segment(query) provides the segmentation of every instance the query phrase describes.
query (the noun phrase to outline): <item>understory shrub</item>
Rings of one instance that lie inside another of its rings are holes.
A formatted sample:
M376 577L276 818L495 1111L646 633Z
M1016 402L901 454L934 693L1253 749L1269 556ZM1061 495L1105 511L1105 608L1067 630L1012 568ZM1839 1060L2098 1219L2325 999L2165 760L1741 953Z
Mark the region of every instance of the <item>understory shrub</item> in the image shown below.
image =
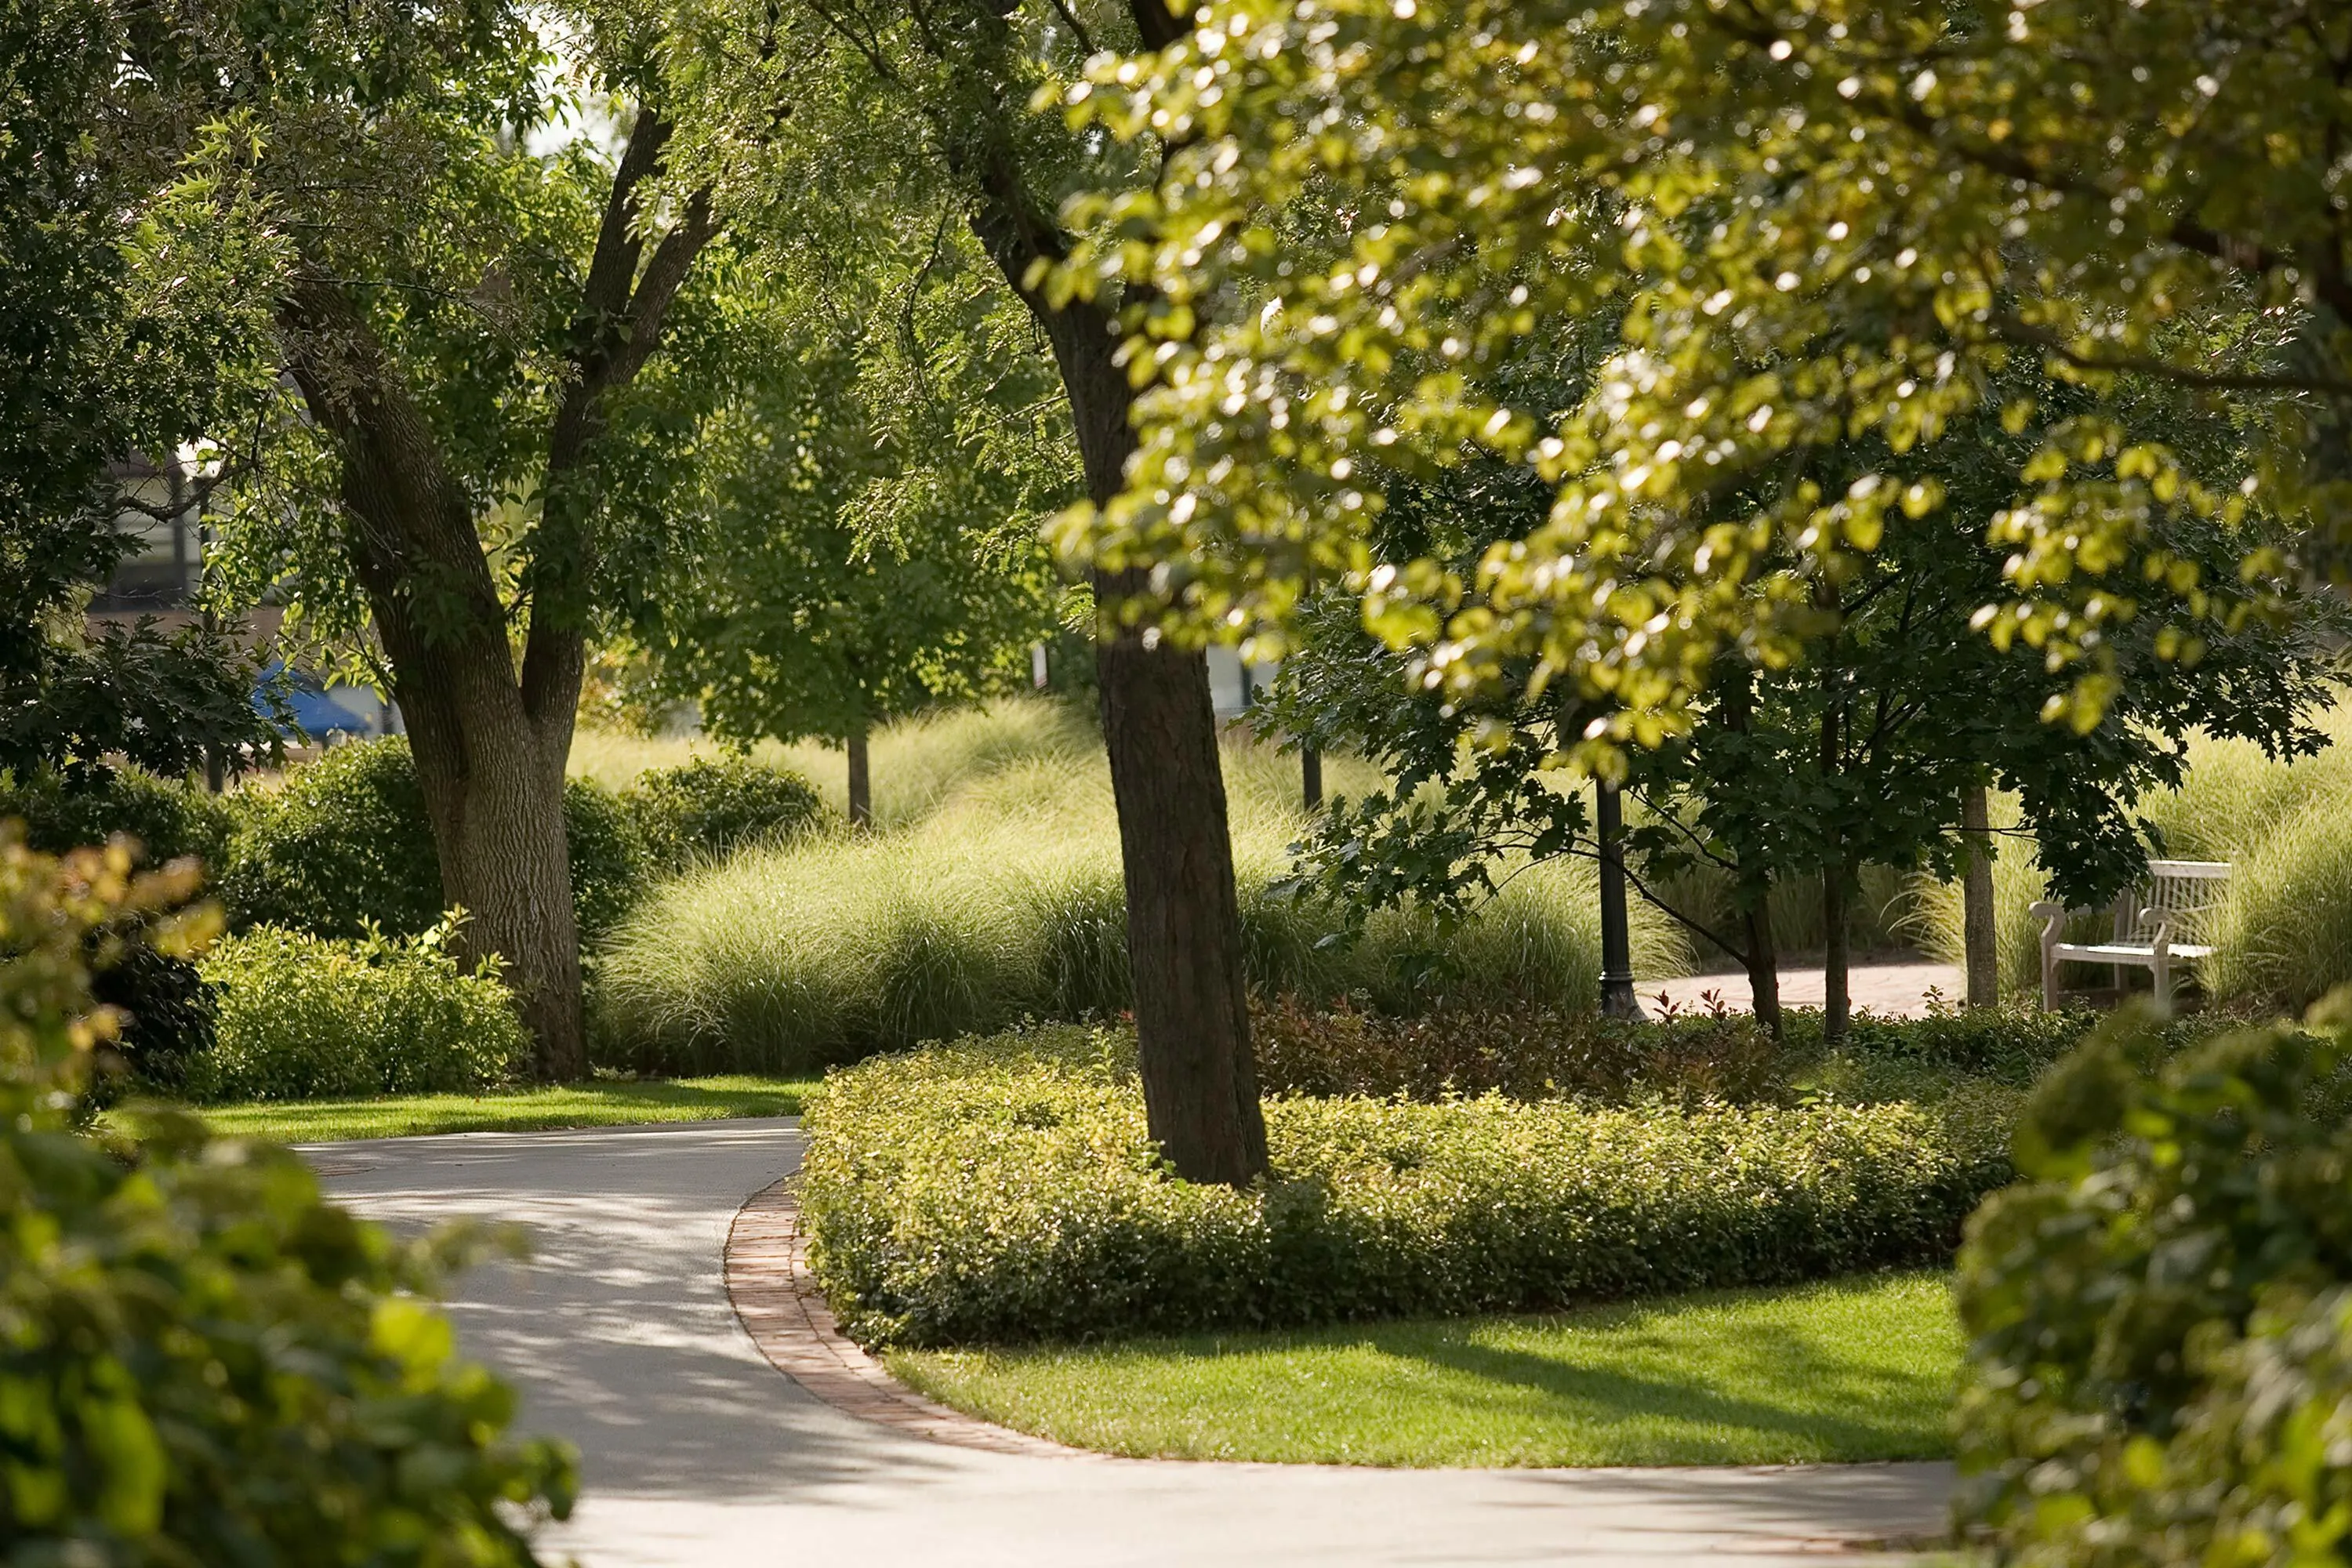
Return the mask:
M1851 1054L1916 1064L1940 1071L1965 1073L2021 1087L2032 1084L2042 1072L2074 1048L2105 1015L2080 1007L2047 1012L2033 1005L2011 1004L1994 1007L1932 1006L1916 1017L1893 1017L1863 1011L1852 1016L1843 1049ZM1817 1008L1792 1008L1784 1011L1784 1028L1790 1051L1801 1057L1822 1049L1822 1014ZM2175 1029L2185 1036L2210 1033L2210 1027L2185 1018Z
M1964 1466L1975 1478L1968 1511L1994 1532L2006 1560L2042 1568L2125 1568L2125 1564L2281 1564L2342 1561L2352 1543L2352 1365L2347 1286L2352 1282L2352 1085L2341 1018L2310 1030L2282 1026L2228 1034L2171 1057L2159 1032L2132 1016L2098 1033L2041 1084L2021 1118L2016 1151L2026 1183L1998 1195L1972 1220L1959 1262L1959 1308L1972 1344L1959 1412Z
M21 778L0 774L0 818L20 821L26 847L51 856L104 844L119 834L138 841L143 864L157 868L188 857L199 860L206 876L214 872L237 821L236 796L220 796L185 782L161 778L135 768L121 767L77 782L47 770ZM208 1047L212 1039L212 998L190 961L136 942L96 972L94 983L100 1002L120 1010L120 1023L109 1052L141 1079L160 1087L175 1087L184 1060ZM110 1092L122 1080L106 1074L98 1084Z
M406 738L395 736L342 744L291 773L280 788L252 799L245 824L229 841L219 879L222 900L235 926L274 925L322 937L360 938L372 927L395 936L419 935L441 921L446 909L430 824ZM575 905L583 942L593 941L633 907L642 885L644 853L630 815L607 789L582 779L567 784L564 810Z
M404 941L375 933L356 941L331 939L266 926L224 939L201 961L200 973L217 998L213 1048L186 1059L182 1074L184 1090L195 1100L287 1100L375 1094L479 1090L514 1079L530 1061L530 1041L492 959L467 971L446 950L446 926Z
M14 1564L55 1564L403 1563L530 1568L537 1523L569 1510L573 1465L558 1447L509 1439L513 1395L486 1371L454 1359L450 1326L421 1300L462 1252L450 1239L398 1240L322 1200L311 1171L287 1151L213 1140L193 1118L134 1112L102 1138L78 1128L90 1050L113 1024L90 995L86 959L100 929L145 930L163 950L182 953L203 933L173 909L194 889L193 876L131 878L128 858L84 850L61 865L0 837L0 1206L11 1222L0 1227L0 1556Z
M834 1074L808 1106L805 1203L816 1273L847 1331L866 1342L925 1345L1297 1324L1340 1319L1545 1309L1599 1297L1815 1278L1842 1271L1948 1258L1965 1213L2010 1173L2004 1139L2014 1092L1989 1088L1929 1110L1904 1105L1723 1106L1510 1100L1497 1094L1432 1103L1364 1098L1275 1098L1265 1107L1275 1177L1248 1193L1173 1180L1149 1138L1127 1033L1065 1026L932 1047Z
M25 843L37 851L58 856L79 847L101 845L117 833L137 838L150 864L159 866L188 855L201 859L209 872L216 868L237 822L237 795L216 795L183 781L164 779L134 768L120 767L78 783L50 771L0 780L0 818L15 817L25 823Z
M719 858L750 844L780 843L811 828L820 821L824 808L814 786L800 774L763 764L738 753L717 757L699 757L677 766L647 771L624 795L650 863L667 872Z
M1700 1015L1647 1023L1537 1007L1443 1011L1402 1018L1349 1005L1314 1006L1287 998L1251 1009L1259 1087L1269 1095L1403 1097L1425 1100L1494 1091L1524 1100L1573 1095L1615 1100L1639 1094L1747 1102L1774 1098L1785 1088L1786 1053L1746 1014Z

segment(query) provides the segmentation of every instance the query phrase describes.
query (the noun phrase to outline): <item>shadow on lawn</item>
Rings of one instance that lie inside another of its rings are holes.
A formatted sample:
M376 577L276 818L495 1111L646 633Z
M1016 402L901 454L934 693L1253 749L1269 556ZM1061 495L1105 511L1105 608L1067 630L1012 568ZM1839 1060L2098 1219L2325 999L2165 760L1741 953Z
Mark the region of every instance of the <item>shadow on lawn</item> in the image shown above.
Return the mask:
M1740 1462L1757 1447L1743 1434L1771 1434L1790 1440L1790 1458L1816 1460L1942 1458L1948 1450L1939 1420L1922 1423L1921 1411L1941 1412L1950 1397L1946 1380L1892 1369L1858 1366L1790 1324L1742 1324L1735 1341L1711 1343L1683 1376L1635 1371L1448 1335L1432 1324L1364 1336L1364 1342L1387 1354L1416 1360L1496 1384L1528 1390L1595 1425L1638 1422L1652 1426L1679 1462ZM1591 1355L1617 1360L1633 1351L1661 1359L1695 1347L1683 1334L1663 1333L1592 1349ZM1737 1387L1784 1390L1781 1402L1769 1402L1731 1391Z

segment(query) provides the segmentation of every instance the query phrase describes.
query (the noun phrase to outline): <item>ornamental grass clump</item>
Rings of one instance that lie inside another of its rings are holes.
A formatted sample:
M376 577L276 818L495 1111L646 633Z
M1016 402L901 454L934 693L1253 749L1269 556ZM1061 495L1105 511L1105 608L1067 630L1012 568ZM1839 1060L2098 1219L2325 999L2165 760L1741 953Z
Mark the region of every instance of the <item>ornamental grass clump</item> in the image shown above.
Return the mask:
M597 952L594 1051L601 1064L654 1072L794 1071L1035 1019L1064 1021L1115 1015L1131 1005L1119 846L1107 772L1097 758L1016 752L988 772L968 774L919 826L865 837L815 836L747 850L657 888ZM1346 922L1339 912L1286 895L1287 852L1305 821L1295 804L1296 760L1237 744L1225 752L1245 971L1256 993L1326 1001L1354 994L1391 1014L1444 1005L1587 1007L1598 990L1598 913L1591 871L1579 864L1529 868L1474 919L1450 927L1422 911L1381 910L1356 942L1328 941ZM1660 915L1637 905L1633 931L1637 960L1652 973L1676 968L1686 953Z
M1948 1258L1968 1209L2008 1177L2004 1121L2014 1093L1989 1087L1927 1110L1905 1104L1771 1106L1643 1100L1616 1107L1570 1100L1272 1098L1265 1108L1275 1176L1248 1192L1173 1180L1149 1138L1127 1034L1066 1026L933 1047L835 1073L809 1105L805 1195L816 1273L848 1332L868 1343L926 1346L1551 1308L1591 1299L1726 1285L1778 1282Z

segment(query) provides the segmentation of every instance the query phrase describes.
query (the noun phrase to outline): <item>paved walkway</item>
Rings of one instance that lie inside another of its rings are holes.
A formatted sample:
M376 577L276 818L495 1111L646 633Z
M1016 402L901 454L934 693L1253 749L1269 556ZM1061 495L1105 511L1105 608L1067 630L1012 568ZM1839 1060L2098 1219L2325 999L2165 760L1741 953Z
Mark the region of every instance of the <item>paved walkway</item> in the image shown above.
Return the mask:
M1965 975L1958 966L1931 963L1857 965L1850 971L1848 990L1853 1006L1885 1016L1911 1017L1926 1014L1930 990L1938 992L1948 1004L1958 1005L1966 997ZM1739 1013L1752 1010L1751 988L1744 971L1639 983L1635 989L1645 1012L1655 1017L1661 1011L1661 998L1685 1011L1706 1011L1710 992L1726 1006ZM1782 970L1779 977L1783 1005L1818 1007L1825 1001L1824 971L1815 967Z
M332 1190L363 1212L402 1224L473 1215L522 1222L535 1238L532 1262L488 1266L465 1278L451 1306L466 1350L504 1370L523 1390L525 1426L568 1436L583 1449L585 1501L550 1545L593 1568L1196 1568L1203 1563L1360 1568L1441 1564L1776 1564L1855 1541L1916 1537L1941 1527L1948 1466L1867 1466L1759 1470L1416 1471L1048 1458L952 1447L860 1422L814 1400L764 1363L731 1314L719 1272L725 1233L743 1199L796 1167L801 1143L793 1122L775 1120L572 1132L482 1134L323 1145L310 1152Z

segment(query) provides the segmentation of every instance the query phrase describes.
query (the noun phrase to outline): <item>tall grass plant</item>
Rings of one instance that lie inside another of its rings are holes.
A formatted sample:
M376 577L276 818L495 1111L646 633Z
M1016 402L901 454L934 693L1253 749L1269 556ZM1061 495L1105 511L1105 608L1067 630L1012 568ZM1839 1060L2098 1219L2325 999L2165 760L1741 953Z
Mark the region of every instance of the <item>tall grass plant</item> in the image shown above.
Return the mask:
M646 1070L794 1071L1021 1021L1114 1015L1129 1004L1117 817L1099 748L1082 721L1043 703L1006 704L1003 735L967 715L898 730L899 808L914 825L861 838L841 834L750 850L662 887L604 943L598 968L595 1049L604 1062ZM1247 972L1261 993L1327 999L1351 993L1400 1011L1445 1001L1586 1006L1598 989L1598 911L1590 871L1575 864L1533 868L1516 877L1482 917L1452 930L1416 911L1383 912L1354 943L1332 940L1342 922L1334 912L1284 894L1288 847L1305 826L1297 799L1297 760L1237 737L1224 752ZM1686 955L1661 916L1636 909L1636 955L1651 973L1675 968ZM877 797L885 777L877 742Z

